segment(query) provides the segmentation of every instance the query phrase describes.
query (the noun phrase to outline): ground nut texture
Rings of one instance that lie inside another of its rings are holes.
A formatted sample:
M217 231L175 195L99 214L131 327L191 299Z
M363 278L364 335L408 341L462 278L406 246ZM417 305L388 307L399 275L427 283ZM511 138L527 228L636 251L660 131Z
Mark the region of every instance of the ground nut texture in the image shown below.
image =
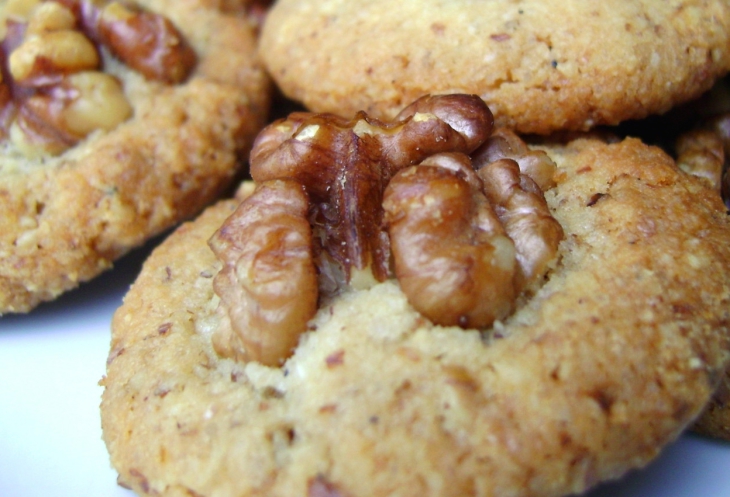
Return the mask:
M572 1L428 1L412 0L394 3L384 0L367 2L282 0L274 6L263 28L261 53L275 80L288 95L315 111L341 112L347 116L362 108L375 117L391 117L406 104L425 93L471 93L480 95L494 112L497 124L526 133L548 133L555 130L581 129L659 113L708 89L716 77L730 70L730 4L725 0L697 0L593 2Z
M5 139L0 149L0 313L25 312L109 268L115 259L152 236L197 213L230 185L268 111L269 82L255 54L255 35L251 22L244 17L243 6L234 7L231 1L222 12L221 2L212 0L145 0L139 4L172 20L196 52L197 62L191 75L180 85L150 81L105 53L103 69L120 79L134 115L109 132L95 132L60 155L29 160Z
M198 496L556 496L584 490L647 463L701 413L730 358L730 223L721 199L700 181L678 170L667 155L634 139L612 144L586 139L548 149L558 164L557 186L546 194L549 205L566 232L557 264L544 285L508 319L483 332L433 326L410 307L393 279L366 290L346 292L318 312L294 353L281 369L217 358L209 339L218 322L212 280L219 267L206 241L235 207L235 200L217 204L192 223L183 225L153 253L113 319L113 334L101 408L103 435L121 482L142 495Z

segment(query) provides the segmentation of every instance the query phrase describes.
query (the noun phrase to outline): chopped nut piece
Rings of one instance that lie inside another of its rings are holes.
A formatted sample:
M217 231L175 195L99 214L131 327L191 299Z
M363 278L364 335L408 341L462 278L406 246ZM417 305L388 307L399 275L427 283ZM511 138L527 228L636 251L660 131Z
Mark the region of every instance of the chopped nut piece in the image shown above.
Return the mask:
M542 190L527 174L521 173L519 165L513 159L501 159L484 166L476 172L484 183L484 190L507 234L515 244L520 271L516 280L518 293L536 282L547 272L549 265L555 258L559 244L564 234L561 226L551 215Z
M4 13L6 17L24 20L28 18L33 10L43 1L41 0L7 0L5 3L5 9Z
M544 192L555 186L554 175L556 166L543 150L530 150L526 144L513 132L504 128L498 128L472 156L475 169L479 169L484 165L505 158L514 159L519 165L520 171L530 177Z
M103 8L98 16L98 32L103 43L123 62L141 73L147 78L168 83L178 83L186 79L196 63L196 54L169 19L126 2L111 2Z
M77 22L75 15L69 8L57 2L50 1L41 3L33 10L28 20L26 31L26 35L41 35L48 32L55 31L73 30Z
M94 69L99 66L100 60L97 50L93 43L80 32L67 30L53 31L37 35L30 36L10 54L8 61L9 71L15 82L22 85L36 85L59 80L61 75L83 70Z
M722 138L712 130L699 129L685 133L678 138L676 145L677 155L677 164L683 171L706 180L710 186L719 191L722 183L722 176L725 157L723 142Z
M245 200L209 241L210 247L223 263L223 268L214 279L214 289L221 299L219 310L225 318L226 325L218 329L214 337L214 345L218 353L225 356L258 361L265 365L278 366L291 352L308 321L316 313L317 297L317 282L312 253L311 230L307 221L308 198L301 185L293 181L276 180L260 184L253 194Z
M116 79L109 75L94 71L71 74L62 80L60 84L47 87L44 92L39 92L25 99L21 105L17 117L17 126L11 127L11 136L16 144L28 154L32 154L31 149L35 146L42 152L53 154L61 152L97 129L111 129L128 118L132 111ZM17 133L21 130L27 136L23 137Z
M74 74L65 79L61 87L73 96L62 114L62 126L72 133L83 137L96 130L111 130L132 115L132 108L124 95L122 88L118 80L112 76L101 72L89 71Z
M512 309L515 298L514 278L516 267L514 246L501 227L482 192L456 172L446 168L421 165L405 169L395 175L387 187L383 204L385 211L395 265L395 272L401 287L411 303L419 312L437 324L467 327L486 327L496 319L504 318Z
M730 113L716 115L700 123L699 127L686 132L678 137L675 144L676 160L678 167L689 174L702 178L712 187L720 193L726 205L730 209L730 150Z
M36 101L29 101L30 105L23 105L8 130L8 135L11 141L26 157L37 158L47 154L56 155L67 149L76 142L74 138L63 133L49 124L32 111L32 104ZM40 103L37 107L46 108L44 104Z

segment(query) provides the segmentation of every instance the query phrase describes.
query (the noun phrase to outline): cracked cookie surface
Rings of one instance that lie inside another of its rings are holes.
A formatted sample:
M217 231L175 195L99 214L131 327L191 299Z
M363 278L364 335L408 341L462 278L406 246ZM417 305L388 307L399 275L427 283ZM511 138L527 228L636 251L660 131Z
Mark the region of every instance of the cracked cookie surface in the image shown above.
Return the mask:
M586 139L545 148L557 164L556 187L545 194L549 207L566 232L557 264L542 287L509 318L483 331L435 326L412 309L394 279L365 290L347 291L318 312L290 358L279 369L218 357L210 339L219 322L212 281L220 266L206 242L241 200L222 201L176 231L151 255L115 317L101 410L104 439L122 483L142 495L298 495L367 496L560 495L581 491L648 463L700 413L728 362L730 345L730 282L725 268L730 261L730 225L721 199L699 180L682 172L667 155L634 139L612 144ZM253 185L243 185L241 198Z

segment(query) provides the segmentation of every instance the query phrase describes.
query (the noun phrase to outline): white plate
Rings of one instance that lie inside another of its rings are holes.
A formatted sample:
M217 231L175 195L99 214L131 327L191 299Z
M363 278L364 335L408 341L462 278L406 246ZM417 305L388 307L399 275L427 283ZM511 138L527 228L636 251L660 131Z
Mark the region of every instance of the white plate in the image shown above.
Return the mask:
M111 317L138 271L147 250L141 250L123 259L114 270L49 304L45 304L28 315L0 317L0 496L15 497L132 497L132 493L116 485L116 474L110 466L101 435L98 407L101 393L98 381L103 377L109 342L109 329ZM692 435L685 435L647 468L629 475L621 481L605 485L589 493L590 497L726 497L730 494L730 444L713 441Z

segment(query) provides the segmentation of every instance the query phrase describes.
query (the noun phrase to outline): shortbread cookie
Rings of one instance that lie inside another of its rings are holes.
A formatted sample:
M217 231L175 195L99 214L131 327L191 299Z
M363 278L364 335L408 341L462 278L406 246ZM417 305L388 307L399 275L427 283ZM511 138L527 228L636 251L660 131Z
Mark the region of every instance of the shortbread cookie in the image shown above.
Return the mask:
M195 214L221 194L232 182L268 112L270 83L256 55L254 27L247 17L245 2L224 2L201 0L188 1L148 0L135 3L83 0L29 1L10 0L1 3L6 70L0 92L2 107L0 137L0 313L25 312L109 268L115 259L154 235Z
M459 92L479 94L493 110L497 123L524 133L545 134L555 130L579 130L660 113L707 90L718 76L730 70L730 4L724 0L621 1L617 2L541 1L444 2L413 0L394 2L378 0L368 2L279 0L269 13L262 33L261 54L272 75L284 92L313 111L351 114L362 109L379 118L394 116L405 104L424 94Z
M548 207L564 231L557 255L543 282L507 316L480 330L434 324L410 304L397 279L391 277L368 288L347 290L323 301L289 358L279 366L265 366L256 360L222 358L212 343L222 324L214 283L222 266L207 243L254 187L244 183L238 199L220 202L191 223L184 224L154 251L116 313L101 410L103 435L121 483L142 495L294 496L423 496L560 495L582 491L648 463L702 411L729 360L730 224L721 198L700 180L681 171L666 153L632 138L609 144L593 139L546 147L557 166L554 188L545 187ZM300 142L320 131L305 126Z

